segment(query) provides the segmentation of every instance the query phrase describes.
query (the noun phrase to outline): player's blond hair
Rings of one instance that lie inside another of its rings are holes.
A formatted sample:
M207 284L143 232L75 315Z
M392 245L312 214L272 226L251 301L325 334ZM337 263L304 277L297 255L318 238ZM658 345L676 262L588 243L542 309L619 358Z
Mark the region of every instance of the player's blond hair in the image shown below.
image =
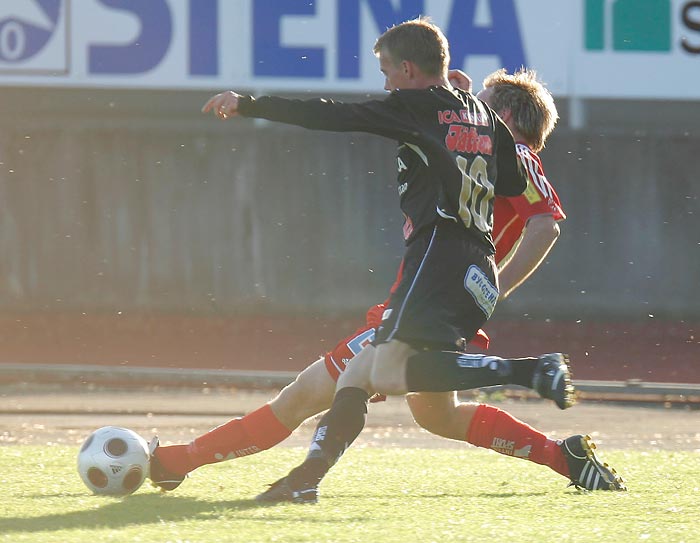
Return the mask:
M447 39L439 27L431 22L428 17L420 17L391 27L378 38L373 49L375 55L379 55L380 51L385 51L396 64L405 61L413 62L425 74L431 76L446 75L448 66L450 61L449 46Z
M502 69L492 73L483 80L483 87L493 89L489 102L492 108L497 112L510 109L514 126L536 153L544 148L546 140L553 130L559 117L553 98L550 92L538 78L534 70L523 68L513 74L508 74L506 70Z

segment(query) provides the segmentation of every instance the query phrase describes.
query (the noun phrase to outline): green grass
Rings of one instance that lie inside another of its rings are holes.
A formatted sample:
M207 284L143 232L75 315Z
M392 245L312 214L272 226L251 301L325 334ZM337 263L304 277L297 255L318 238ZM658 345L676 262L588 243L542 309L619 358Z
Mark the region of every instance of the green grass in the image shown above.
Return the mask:
M281 448L250 457L200 469L175 492L162 494L146 484L130 497L119 499L92 496L74 471L76 449L56 446L0 446L0 479L3 495L0 505L0 541L83 542L137 541L146 542L363 542L506 542L617 541L700 542L700 454L689 452L652 452L606 451L605 458L623 474L631 491L624 493L588 493L566 488L566 480L543 467L477 449L351 449L324 481L320 504L259 506L251 498L304 457L304 450Z

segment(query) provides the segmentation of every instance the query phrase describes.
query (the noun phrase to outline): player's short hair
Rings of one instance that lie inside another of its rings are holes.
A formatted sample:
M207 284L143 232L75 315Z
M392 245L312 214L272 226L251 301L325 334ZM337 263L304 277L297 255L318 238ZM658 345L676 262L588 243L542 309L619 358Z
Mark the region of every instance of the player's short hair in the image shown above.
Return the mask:
M546 140L553 130L559 117L553 98L550 92L538 78L534 70L522 68L513 74L508 74L505 68L487 75L483 82L484 88L492 88L492 93L489 101L492 108L497 112L506 109L510 109L514 126L536 153L545 147Z
M432 23L428 17L420 17L391 27L378 38L373 49L375 55L379 55L380 51L385 51L396 64L405 61L413 62L425 75L436 76L446 74L450 59L448 41L439 27Z

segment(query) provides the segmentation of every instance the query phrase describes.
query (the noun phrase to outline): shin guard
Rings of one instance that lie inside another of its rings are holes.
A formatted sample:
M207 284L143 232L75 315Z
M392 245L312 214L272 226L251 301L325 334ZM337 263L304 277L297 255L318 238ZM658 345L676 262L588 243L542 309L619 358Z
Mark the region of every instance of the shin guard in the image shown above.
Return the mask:
M369 395L362 388L348 387L339 390L336 394L331 408L321 419L317 427L305 462L290 473L288 477L289 484L293 488L307 488L316 486L325 475L364 428L367 412L367 406Z

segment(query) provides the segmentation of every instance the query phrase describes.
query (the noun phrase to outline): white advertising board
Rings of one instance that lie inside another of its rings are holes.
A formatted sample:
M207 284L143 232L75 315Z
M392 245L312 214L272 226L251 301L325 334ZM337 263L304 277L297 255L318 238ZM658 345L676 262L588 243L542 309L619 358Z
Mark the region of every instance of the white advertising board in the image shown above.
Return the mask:
M452 67L465 69L477 82L488 72L503 66L511 71L522 65L536 68L555 95L588 98L696 99L700 97L700 0L0 0L0 86L234 89L260 91L379 92L384 84L371 48L375 39L387 27L418 15L429 15L445 32L451 44Z

